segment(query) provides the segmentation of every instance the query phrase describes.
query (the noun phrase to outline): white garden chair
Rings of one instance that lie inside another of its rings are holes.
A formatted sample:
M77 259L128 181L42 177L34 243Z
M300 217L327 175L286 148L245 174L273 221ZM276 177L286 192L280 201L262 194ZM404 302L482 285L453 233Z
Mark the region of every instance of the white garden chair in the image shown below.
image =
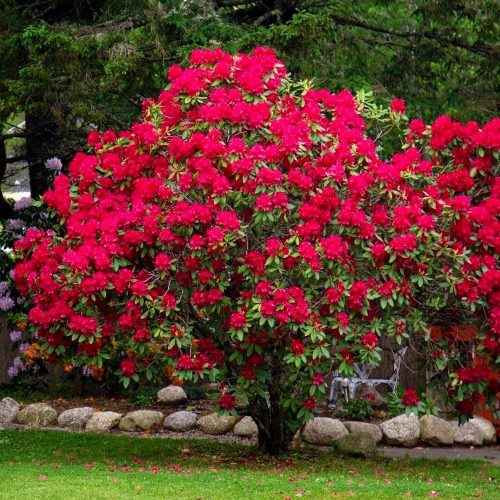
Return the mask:
M336 408L336 396L338 392L337 386L340 386L342 393L347 400L353 400L356 395L356 391L359 386L365 384L372 387L385 384L389 386L393 392L394 392L399 383L401 364L409 346L405 346L394 353L393 366L393 371L390 377L385 379L379 378L370 378L370 374L376 366L369 364L364 365L358 364L354 364L354 374L351 378L339 376L338 371L334 372L330 388L328 408Z

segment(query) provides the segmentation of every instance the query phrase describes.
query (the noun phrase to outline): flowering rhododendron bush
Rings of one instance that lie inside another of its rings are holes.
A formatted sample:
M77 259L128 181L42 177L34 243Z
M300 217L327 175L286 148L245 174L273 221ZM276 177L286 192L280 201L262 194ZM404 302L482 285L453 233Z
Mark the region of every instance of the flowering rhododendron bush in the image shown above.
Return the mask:
M186 70L176 65L168 70L169 85L156 100L145 100L142 119L125 132L90 133L91 153L77 153L69 166L69 175L60 174L43 200L58 215L59 225L48 231L31 229L16 246L19 260L13 277L21 293L29 299L28 321L39 357L54 361L61 358L71 370L84 369L98 379L114 374L127 386L133 381L166 379L167 374L187 382L209 377L221 382L220 408L234 412L236 394L250 401L246 410L258 422L260 443L270 453L286 449L297 427L316 411L325 393L325 379L333 366L349 377L355 363L379 363L382 343L396 346L411 341L425 349L438 386L460 413L469 414L483 396L493 409L498 403L500 354L500 272L498 268L500 187L498 175L500 120L462 125L443 115L430 126L417 119L407 124L405 104L397 98L387 110L343 91L336 94L313 88L310 82L293 82L272 49L258 48L250 55L232 55L219 50L194 50ZM429 324L444 320L475 326L474 335L466 341L453 335L430 336ZM388 159L379 155L373 129L380 137L390 130L400 136L401 150Z

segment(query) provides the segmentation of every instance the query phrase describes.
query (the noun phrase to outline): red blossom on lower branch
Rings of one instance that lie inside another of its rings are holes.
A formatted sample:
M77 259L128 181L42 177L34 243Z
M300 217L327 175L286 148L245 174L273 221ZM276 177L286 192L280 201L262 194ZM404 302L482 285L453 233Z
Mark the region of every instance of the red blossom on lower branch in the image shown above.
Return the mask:
M418 395L415 390L416 389L409 387L405 392L402 397L402 401L405 406L416 406L418 405L420 400L419 399Z
M234 408L236 404L236 400L234 395L233 394L225 393L220 398L219 405L222 409L229 410L233 409Z
M136 363L132 360L128 359L123 359L120 366L121 371L124 376L129 377L133 376L136 372L137 371L137 367Z

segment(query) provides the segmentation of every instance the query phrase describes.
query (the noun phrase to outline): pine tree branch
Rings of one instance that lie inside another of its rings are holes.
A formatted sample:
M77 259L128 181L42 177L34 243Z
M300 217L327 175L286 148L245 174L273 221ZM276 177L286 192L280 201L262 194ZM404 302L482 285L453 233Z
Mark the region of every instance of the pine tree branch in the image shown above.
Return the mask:
M445 35L436 31L397 31L374 25L355 18L350 18L331 13L330 16L337 24L345 26L352 26L371 31L392 36L413 40L423 38L434 40L444 45L459 47L463 49L486 57L490 57L500 53L500 48L479 42L471 44L459 39L449 38Z

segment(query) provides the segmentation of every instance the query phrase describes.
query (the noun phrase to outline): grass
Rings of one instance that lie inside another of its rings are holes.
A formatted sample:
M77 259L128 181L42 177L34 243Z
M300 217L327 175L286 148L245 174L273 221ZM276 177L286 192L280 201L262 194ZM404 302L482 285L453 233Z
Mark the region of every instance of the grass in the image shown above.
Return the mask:
M5 430L0 432L0 499L74 499L127 498L134 497L176 499L261 499L355 497L371 499L413 497L468 498L479 496L490 499L500 498L500 467L477 461L387 460L357 460L338 457L333 452L303 449L292 451L288 456L271 458L260 455L252 448L230 444L195 440L175 440L83 433L70 433L55 431L29 431Z

